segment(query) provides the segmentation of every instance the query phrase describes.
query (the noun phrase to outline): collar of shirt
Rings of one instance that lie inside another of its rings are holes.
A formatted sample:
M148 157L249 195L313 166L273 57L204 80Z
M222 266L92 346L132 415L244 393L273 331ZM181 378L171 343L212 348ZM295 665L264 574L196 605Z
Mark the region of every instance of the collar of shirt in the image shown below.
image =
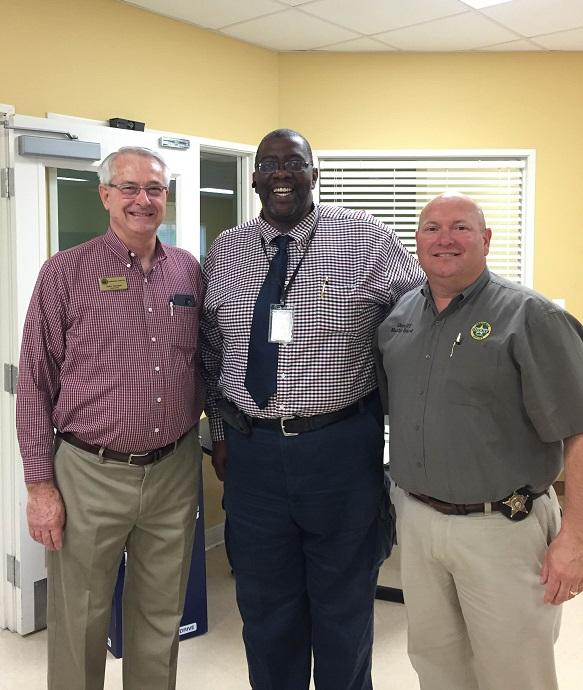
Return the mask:
M287 233L295 242L296 246L300 252L305 249L311 233L314 228L316 222L317 212L315 205L311 212L299 223L295 226ZM260 235L263 239L266 246L270 245L274 238L282 233L272 226L260 215L258 221L258 226L260 231Z
M447 312L455 311L461 302L467 303L472 296L479 294L490 280L490 273L488 268L485 268L478 278L464 289L454 298L451 301L447 308L438 315L441 317ZM428 281L426 281L420 290L425 299L424 310L431 308L437 316L437 312Z
M110 226L103 237L104 244L125 264L127 264L128 258L132 259L132 252L125 245L112 229ZM167 257L160 240L156 237L156 242L154 259L154 263L167 259Z

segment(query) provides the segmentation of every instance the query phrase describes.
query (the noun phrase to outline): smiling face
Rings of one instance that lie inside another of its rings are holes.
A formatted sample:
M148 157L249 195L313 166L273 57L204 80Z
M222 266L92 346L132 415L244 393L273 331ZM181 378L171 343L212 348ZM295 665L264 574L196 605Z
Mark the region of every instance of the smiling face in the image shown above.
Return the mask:
M160 197L150 198L143 189L135 198L125 198L117 188L101 184L99 188L100 197L105 208L109 211L111 228L129 249L154 242L157 229L164 219L166 208L166 195L165 191ZM166 186L167 184L162 166L154 158L133 154L121 154L114 160L111 183L117 185L128 183L144 186L153 185Z
M256 157L257 164L267 161L274 161L277 167L275 171L266 174L257 169L253 175L255 190L261 199L263 216L267 222L282 232L289 231L309 214L313 205L313 191L319 172L313 167L311 153L305 140L298 134L290 133L281 135L268 135L260 144ZM290 172L283 167L286 162L296 158L310 164L299 172Z
M419 261L428 278L432 291L436 288L439 293L452 295L460 292L477 279L486 266L486 257L489 250L491 230L485 227L483 216L478 206L470 198L463 195L450 193L439 196L428 204L422 211L416 236Z

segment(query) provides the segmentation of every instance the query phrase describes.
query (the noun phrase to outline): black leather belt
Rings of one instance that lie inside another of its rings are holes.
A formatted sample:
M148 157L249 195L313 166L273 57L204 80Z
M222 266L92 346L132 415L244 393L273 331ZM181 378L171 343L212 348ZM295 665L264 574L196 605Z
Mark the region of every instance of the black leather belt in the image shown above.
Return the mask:
M107 459L125 463L132 465L145 466L163 458L175 450L180 442L186 434L174 442L170 443L163 447L144 453L124 453L105 448L87 443L73 434L68 432L61 433L57 431L57 436L72 445L80 449Z
M254 427L272 430L281 432L285 436L295 436L305 432L316 430L351 417L360 411L363 405L379 394L376 389L356 402L348 406L337 411L307 417L291 416L285 416L278 418L266 418L248 417L249 423Z
M500 512L513 521L522 519L528 515L532 506L532 501L544 494L548 494L548 489L540 492L531 492L524 489L518 489L505 499L488 503L458 504L445 502L429 496L417 494L409 492L409 495L417 500L426 504L443 514L448 515L466 515L476 513Z

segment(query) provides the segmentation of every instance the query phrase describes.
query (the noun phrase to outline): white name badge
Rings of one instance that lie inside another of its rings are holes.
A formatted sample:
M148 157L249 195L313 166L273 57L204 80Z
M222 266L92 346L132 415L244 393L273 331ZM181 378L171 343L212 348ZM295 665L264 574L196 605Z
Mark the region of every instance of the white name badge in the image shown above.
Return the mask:
M288 306L283 306L279 304L271 304L270 309L269 334L268 338L270 343L277 343L284 344L291 343L293 338L293 308Z

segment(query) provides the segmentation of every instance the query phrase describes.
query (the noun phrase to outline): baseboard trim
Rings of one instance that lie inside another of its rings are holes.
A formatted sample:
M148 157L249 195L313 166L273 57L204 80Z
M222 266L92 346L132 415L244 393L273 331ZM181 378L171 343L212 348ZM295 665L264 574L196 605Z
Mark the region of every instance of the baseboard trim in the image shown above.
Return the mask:
M205 550L212 548L224 542L224 522L213 526L205 530Z

